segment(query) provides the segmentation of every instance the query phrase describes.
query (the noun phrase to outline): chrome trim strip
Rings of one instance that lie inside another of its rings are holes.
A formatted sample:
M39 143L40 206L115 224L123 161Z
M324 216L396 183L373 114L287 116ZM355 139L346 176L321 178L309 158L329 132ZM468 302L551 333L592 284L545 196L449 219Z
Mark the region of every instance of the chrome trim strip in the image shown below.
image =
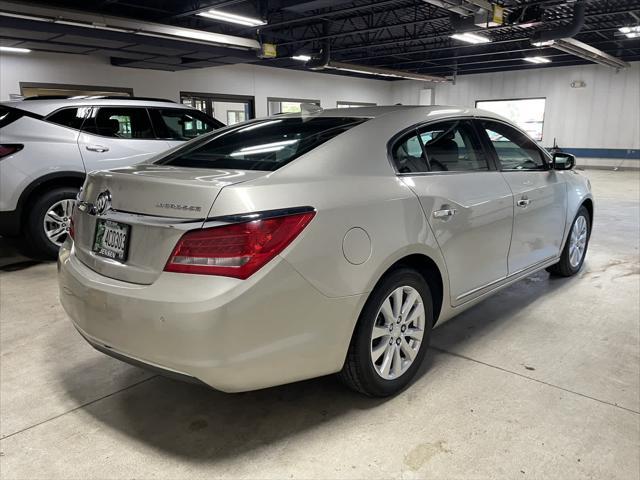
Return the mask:
M294 207L262 211L239 214L234 214L217 217L213 217L205 219L205 226L212 222L228 224L229 223L243 223L252 221L285 216L316 211L314 207L308 206L302 206L298 207Z
M516 271L511 274L499 279L495 280L484 285L473 289L460 295L456 297L456 301L460 300L473 294L502 282L507 282L517 276L521 274L530 270L534 271L538 269L543 265L547 263L552 260L560 258L556 256L551 256L533 265L521 269Z

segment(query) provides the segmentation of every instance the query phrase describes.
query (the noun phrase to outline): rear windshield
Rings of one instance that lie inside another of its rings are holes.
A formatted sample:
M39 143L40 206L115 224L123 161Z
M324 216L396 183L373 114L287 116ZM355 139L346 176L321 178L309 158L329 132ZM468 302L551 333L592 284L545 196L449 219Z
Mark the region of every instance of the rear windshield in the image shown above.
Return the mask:
M1 128L9 124L23 116L23 114L20 110L12 108L7 107L0 105L0 128Z
M362 118L332 117L316 117L314 118L270 118L243 125L237 128L231 128L221 134L188 144L156 162L160 164L196 168L221 168L247 170L273 171L323 143L367 120Z

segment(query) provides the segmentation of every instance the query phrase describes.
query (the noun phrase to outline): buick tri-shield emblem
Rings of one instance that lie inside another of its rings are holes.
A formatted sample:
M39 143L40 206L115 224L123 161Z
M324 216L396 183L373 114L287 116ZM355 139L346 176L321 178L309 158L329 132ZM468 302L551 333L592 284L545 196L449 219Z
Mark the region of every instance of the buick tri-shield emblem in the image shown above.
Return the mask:
M101 215L107 212L111 207L111 193L107 190L100 193L96 199L94 204L93 213L96 215Z

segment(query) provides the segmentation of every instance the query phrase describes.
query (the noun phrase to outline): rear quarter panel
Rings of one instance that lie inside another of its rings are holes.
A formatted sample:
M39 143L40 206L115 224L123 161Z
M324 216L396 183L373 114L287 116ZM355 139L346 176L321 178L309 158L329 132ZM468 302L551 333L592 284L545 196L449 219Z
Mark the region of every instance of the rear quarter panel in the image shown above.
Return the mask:
M62 172L74 172L85 173L84 167L77 144L78 131L42 121L37 119L25 116L0 129L0 143L17 143L24 144L23 150L0 161L0 210L7 211L15 209L21 194L32 182L48 174Z

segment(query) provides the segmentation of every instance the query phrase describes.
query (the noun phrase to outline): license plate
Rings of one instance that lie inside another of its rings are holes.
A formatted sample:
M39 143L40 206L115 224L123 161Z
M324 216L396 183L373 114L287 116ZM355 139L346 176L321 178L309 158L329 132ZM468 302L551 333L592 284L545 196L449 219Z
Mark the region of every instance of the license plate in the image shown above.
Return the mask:
M93 246L93 251L98 255L123 262L126 260L129 239L130 225L124 224L110 220L99 219L96 226L95 238Z

